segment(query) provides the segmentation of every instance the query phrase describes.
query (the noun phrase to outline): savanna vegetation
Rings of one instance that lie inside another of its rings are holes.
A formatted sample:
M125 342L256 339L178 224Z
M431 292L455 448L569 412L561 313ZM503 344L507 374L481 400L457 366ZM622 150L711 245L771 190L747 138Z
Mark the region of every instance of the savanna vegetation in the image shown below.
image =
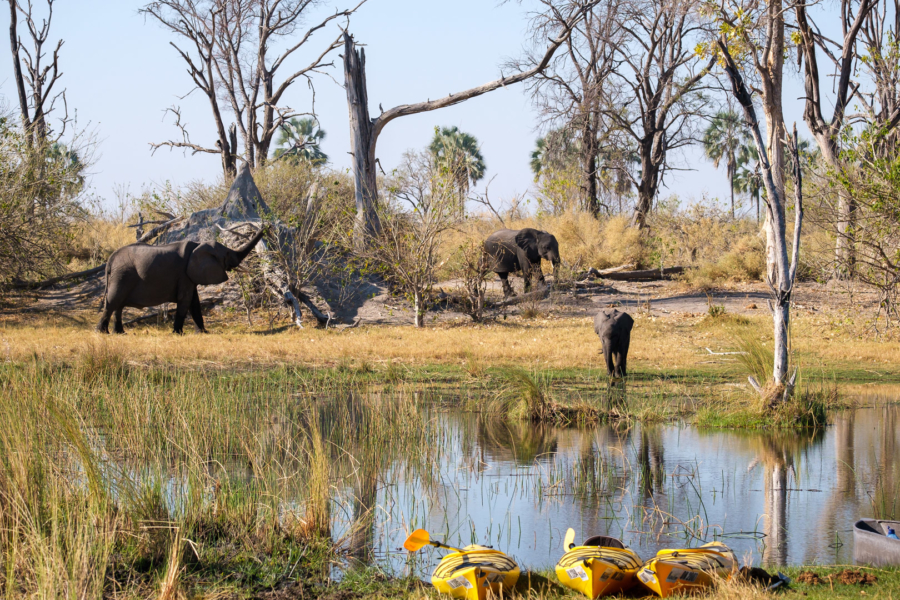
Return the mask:
M436 593L416 578L416 560L377 554L375 536L412 528L426 503L400 518L385 506L396 487L415 485L429 501L448 497L441 474L453 452L468 453L463 470L482 476L487 443L515 448L516 460L543 467L562 442L549 429L584 432L603 425L623 440L641 430L634 465L621 448L589 440L572 471L540 473L522 493L540 503L592 496L591 511L627 506L634 526L692 544L713 534L694 475L671 474L643 427L675 423L759 435L767 496L784 505L788 475L840 411L896 395L900 385L900 340L897 336L900 209L897 8L879 0L841 0L840 9L748 0L727 4L673 0L538 0L530 9L522 54L504 65L500 79L442 97L369 114L363 43L351 34L360 6L337 6L319 21L309 15L316 2L293 0L153 0L139 12L171 36L195 92L208 100L209 113L191 124L214 143L195 144L179 105L166 110L178 134L151 149L180 149L221 158L221 177L98 199L85 192L100 142L79 128L65 101L61 67L70 57L53 38L53 1L40 19L32 2L9 0L14 94L2 106L0 133L0 586L5 597L128 598L433 598ZM248 259L207 314L212 335L169 334L165 309L136 317L125 336L106 338L92 331L107 258L118 248L201 211L220 208L240 169L247 169L270 210L259 222L290 233L291 256L270 236L271 250ZM398 166L377 162L377 137L393 119L444 108L521 83L539 116L528 194L502 198L490 195L490 160L473 133L439 122L427 147L409 149ZM482 242L502 228L547 230L557 238L563 261L552 285L512 301L498 297ZM319 85L341 50L350 117L352 165L341 170L323 148L327 131L314 112L288 108L286 96L295 84ZM781 596L900 597L899 573L878 569L876 582L848 583L824 567L784 567L797 582ZM608 378L591 318L601 306L623 303L605 294L620 294L635 318L627 379ZM729 183L727 198L684 198L665 184L688 152L702 153ZM898 517L889 435L877 466L842 483L870 494L864 511L888 519ZM277 267L295 296L313 296L328 316L299 329L282 313L286 296L268 277ZM784 121L786 60L802 69L807 140ZM343 304L374 302L358 289L381 289L381 323L332 319ZM547 571L524 575L521 597L572 598ZM729 581L708 592L708 598L774 598L746 581ZM474 420L461 442L439 420L451 412ZM819 63L837 57L834 90L820 90ZM821 34L813 19L841 20L845 36L836 42ZM612 275L650 270L651 284L615 284ZM674 298L700 300L701 309L664 309L653 303ZM301 50L313 50L313 61L294 67ZM728 292L731 309L715 299Z

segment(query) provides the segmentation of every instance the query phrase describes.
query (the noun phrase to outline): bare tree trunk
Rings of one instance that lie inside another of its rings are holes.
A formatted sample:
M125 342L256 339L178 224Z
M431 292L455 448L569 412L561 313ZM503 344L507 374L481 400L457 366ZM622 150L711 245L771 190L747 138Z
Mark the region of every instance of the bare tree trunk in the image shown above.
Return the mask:
M832 117L828 122L824 119L816 51L816 36L808 23L806 3L797 4L795 9L800 40L798 47L801 57L805 59L804 68L805 101L804 118L818 145L827 164L837 171L841 169L838 144L838 137L844 125L845 109L852 95L851 77L857 57L857 38L872 10L878 4L877 0L861 0L854 18L850 0L841 0L841 16L843 36ZM844 189L838 189L837 234L835 250L836 273L839 277L852 275L855 261L854 238L855 199ZM869 49L870 56L877 55L877 49Z
M600 0L585 0L572 9L571 15L564 23L563 30L557 38L550 40L547 50L540 62L532 68L491 82L434 100L393 107L372 120L369 115L365 69L365 54L363 49L356 50L351 36L344 32L344 71L350 116L351 138L351 149L356 190L356 202L357 214L354 235L357 246L365 241L367 232L377 232L381 229L376 210L377 195L376 158L375 154L378 136L388 123L399 117L431 111L455 105L470 99L510 85L524 81L545 70L558 49L570 36L573 28L584 16L585 11L598 4Z
M365 50L354 48L351 36L344 33L344 71L349 110L351 137L351 149L355 187L356 219L354 230L354 239L357 246L365 243L365 239L378 234L381 228L376 208L377 196L377 175L375 167L375 150L377 135L373 122L369 115L365 66Z
M28 131L31 127L31 121L29 113L28 104L24 81L19 56L19 47L17 33L17 13L16 0L9 0L10 12L10 29L11 55L13 60L14 70L14 75L18 97L20 105L20 111L24 128ZM28 139L30 142L30 135Z
M652 151L641 151L641 179L638 188L638 200L632 220L632 227L644 228L650 211L657 192L659 179L659 166L655 164L652 158ZM653 138L649 137L642 141L642 146L648 144L653 145Z
M414 320L416 329L424 326L424 318L425 314L424 305L424 301L421 293L417 291L414 295L414 309L415 315Z
M582 201L582 208L595 216L600 214L596 173L597 169L597 153L596 134L591 122L591 115L584 115L585 123L582 129Z
M752 136L757 149L767 195L766 227L767 237L772 242L767 256L773 261L771 272L767 273L767 280L773 296L774 354L773 378L776 385L785 385L789 359L789 325L791 296L799 257L799 248L803 214L802 195L802 174L798 157L796 125L791 143L796 199L795 226L791 261L789 262L786 236L784 183L781 174L769 160L769 156L773 156L775 164L783 164L783 152L768 151L762 138L752 99L724 40L720 38L717 43L725 63L725 70L732 84L732 92L742 107ZM763 105L768 108L773 119L781 116L780 95L780 76L770 80L768 89L778 91L777 101L771 98L763 98ZM782 54L783 36L781 45L774 46L773 54ZM775 131L784 131L783 123L771 128ZM777 183L780 178L781 187L780 191ZM784 143L777 143L780 150ZM775 141L770 134L769 139Z
M731 202L731 216L733 220L735 217L735 213L734 190L734 170L732 166L729 169L730 190Z

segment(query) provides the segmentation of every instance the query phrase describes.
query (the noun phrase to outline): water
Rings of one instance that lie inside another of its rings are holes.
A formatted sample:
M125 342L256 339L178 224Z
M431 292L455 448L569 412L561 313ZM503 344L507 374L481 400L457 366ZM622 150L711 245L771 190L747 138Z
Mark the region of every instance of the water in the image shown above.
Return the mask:
M436 442L440 447L432 464L413 466L395 460L368 484L346 487L336 498L335 536L347 538L354 554L371 558L397 573L429 574L442 551L424 550L411 562L401 545L407 534L420 526L450 544L484 543L511 554L526 568L551 568L562 554L562 541L567 527L575 528L577 541L598 533L618 537L645 559L666 547L696 546L720 538L743 560L771 566L794 564L852 564L852 522L871 515L881 498L891 505L900 479L898 453L900 407L888 405L837 413L833 425L816 432L753 432L698 429L685 423L606 425L589 428L564 428L487 420L476 414L452 411L430 415L431 423L441 433Z

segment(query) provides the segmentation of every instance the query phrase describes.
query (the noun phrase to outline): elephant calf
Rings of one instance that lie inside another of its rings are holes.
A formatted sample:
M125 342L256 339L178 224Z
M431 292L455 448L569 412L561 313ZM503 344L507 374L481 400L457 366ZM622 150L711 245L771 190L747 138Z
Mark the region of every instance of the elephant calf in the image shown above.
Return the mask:
M603 352L609 377L625 377L627 373L627 357L634 320L628 313L621 312L614 308L606 308L597 313L594 319L594 329L601 340Z
M515 296L508 279L509 273L522 272L525 280L525 293L530 290L532 277L536 276L540 283L544 282L540 260L545 259L552 263L554 270L554 282L557 276L560 262L559 247L555 236L546 232L529 228L518 230L503 229L493 233L484 241L484 250L491 260L491 268L501 279L504 297Z
M122 312L125 307L144 308L172 302L177 304L173 331L181 335L188 309L199 331L205 332L197 286L219 284L228 280L227 272L237 268L264 235L262 227L249 242L235 251L217 242L199 243L192 241L185 241L158 246L136 243L118 249L110 257L106 266L106 286L103 313L97 327L98 332L107 333L111 316L115 314L115 333L123 333Z

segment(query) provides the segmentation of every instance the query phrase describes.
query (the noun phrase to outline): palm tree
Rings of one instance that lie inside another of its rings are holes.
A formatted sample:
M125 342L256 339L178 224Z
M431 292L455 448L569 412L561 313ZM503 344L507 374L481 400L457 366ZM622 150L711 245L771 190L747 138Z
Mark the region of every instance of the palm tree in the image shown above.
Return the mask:
M281 125L277 142L277 148L274 155L276 159L284 158L291 160L307 162L314 166L318 166L327 162L328 157L321 149L319 144L326 136L325 131L319 128L316 120L308 118L292 118Z
M755 198L756 210L756 219L758 224L760 217L760 194L762 187L762 180L756 147L750 143L746 143L741 145L737 155L737 168L732 180L733 184L733 188L742 193L747 193L752 202Z
M547 141L545 137L541 137L536 140L534 149L531 154L530 166L536 181L539 177L542 169L546 160L547 146Z
M445 170L455 182L462 199L469 192L469 181L473 185L484 177L486 166L476 138L470 134L458 130L457 126L440 128L435 127L435 134L428 149L441 169Z
M734 194L734 179L737 163L736 156L745 137L744 125L738 114L729 110L718 112L712 119L704 134L702 142L705 150L706 156L713 161L715 168L719 167L720 162L724 160L730 184L731 194L731 209L732 219L735 215Z
M86 167L82 162L78 152L59 142L54 142L47 149L47 161L55 166L60 174L67 178L71 178L63 188L75 194L79 193L82 189L85 181L84 172Z

